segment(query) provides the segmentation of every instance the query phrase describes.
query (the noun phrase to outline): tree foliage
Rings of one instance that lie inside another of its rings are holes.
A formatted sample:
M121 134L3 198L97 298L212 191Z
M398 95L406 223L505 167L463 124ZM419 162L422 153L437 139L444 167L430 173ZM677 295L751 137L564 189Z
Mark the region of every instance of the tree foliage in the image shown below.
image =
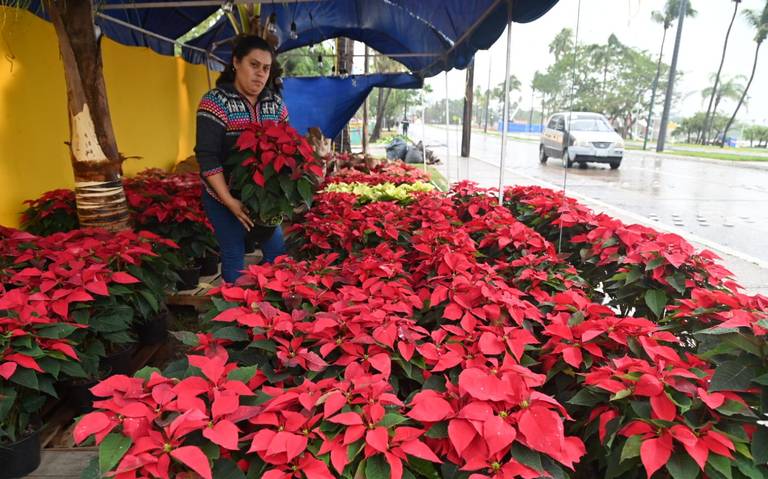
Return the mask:
M623 44L616 35L611 35L606 44L590 44L574 46L572 33L566 28L561 31L550 44L550 50L556 61L544 72L536 72L532 86L544 95L544 106L548 113L565 110L590 111L604 113L623 136L630 136L632 127L650 106L651 91L656 71L656 61L649 53ZM662 63L662 73L659 87L661 91L665 90L668 65ZM662 97L656 99L660 103L664 101Z

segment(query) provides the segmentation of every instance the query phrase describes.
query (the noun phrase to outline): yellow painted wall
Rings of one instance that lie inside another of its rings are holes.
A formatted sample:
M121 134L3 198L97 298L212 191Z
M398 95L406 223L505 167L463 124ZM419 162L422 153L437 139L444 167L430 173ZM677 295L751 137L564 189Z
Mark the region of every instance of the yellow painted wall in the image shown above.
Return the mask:
M73 187L73 174L65 141L69 139L65 81L56 38L52 25L24 11L0 6L0 225L17 226L23 200L37 197L48 189ZM148 167L169 168L193 153L195 124L194 115L198 101L208 88L206 72L204 66L190 65L179 59L159 55L147 48L125 47L105 38L102 43L104 73L111 114L119 151L128 156L142 156L124 162L124 172L128 177Z

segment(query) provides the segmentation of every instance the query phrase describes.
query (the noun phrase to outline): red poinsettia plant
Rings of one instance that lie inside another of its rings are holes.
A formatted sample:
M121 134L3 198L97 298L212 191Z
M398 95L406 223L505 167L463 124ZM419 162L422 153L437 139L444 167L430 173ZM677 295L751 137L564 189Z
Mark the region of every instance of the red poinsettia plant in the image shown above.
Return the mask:
M46 236L58 232L70 231L79 227L75 197L74 191L67 189L57 189L43 193L38 199L23 201L29 207L22 213L21 224L23 229L35 235Z
M314 191L321 181L324 174L322 160L315 155L307 140L286 122L265 121L251 124L239 137L234 151L227 160L227 164L233 167L229 187L240 196L240 200L247 206L256 224L275 225L293 217L294 209L302 206L311 207Z
M34 422L49 397L58 397L54 385L56 381L66 377L84 377L85 373L78 363L79 357L72 339L76 331L85 326L61 323L50 309L50 296L42 292L34 292L26 288L16 288L0 295L0 444L16 442L37 427Z

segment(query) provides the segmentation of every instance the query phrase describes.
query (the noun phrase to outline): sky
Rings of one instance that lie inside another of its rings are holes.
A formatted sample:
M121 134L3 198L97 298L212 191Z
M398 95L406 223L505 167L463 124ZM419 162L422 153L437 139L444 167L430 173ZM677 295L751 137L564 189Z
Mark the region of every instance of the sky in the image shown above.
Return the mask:
M724 37L733 11L733 0L691 0L699 15L684 20L678 68L685 76L675 87L685 98L673 107L672 115L688 116L698 111L706 110L708 98L703 101L700 92L709 85L709 75L717 71L721 56ZM653 57L657 59L663 28L651 20L651 11L663 9L665 0L582 0L578 43L605 43L613 32L623 44L651 52ZM564 27L576 28L579 0L560 0L549 12L534 22L512 25L512 54L511 73L517 76L523 85L522 91L514 95L522 97L521 108L528 109L531 104L531 81L536 70L544 71L555 60L548 50L549 41ZM748 78L753 64L755 44L754 31L739 13L732 30L723 71L725 78L741 74ZM755 77L750 89L748 109L741 109L737 119L749 123L753 122L768 125L768 45L763 45ZM493 58L490 75L491 87L503 81L506 49L506 31L489 50L477 52L475 59L475 84L485 89L488 83L489 59ZM448 73L449 98L459 98L464 96L465 71L454 70ZM429 102L445 99L445 73L426 80L434 92L427 97ZM664 55L664 62L671 63L676 27L676 23L668 32ZM762 10L765 0L743 0L739 9ZM724 101L720 110L731 114L736 103Z

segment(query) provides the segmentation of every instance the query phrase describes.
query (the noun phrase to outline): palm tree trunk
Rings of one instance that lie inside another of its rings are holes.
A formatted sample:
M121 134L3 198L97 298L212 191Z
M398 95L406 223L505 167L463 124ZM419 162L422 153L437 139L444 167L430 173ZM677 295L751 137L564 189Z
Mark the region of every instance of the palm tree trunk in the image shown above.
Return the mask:
M122 183L122 160L117 147L107 100L99 42L96 38L90 1L46 0L46 5L57 36L66 79L70 134L69 150L74 174L77 209L80 225L84 227L102 227L112 230L129 229L129 215Z
M713 102L716 94L721 73L726 56L726 52L730 34L735 18L736 18L739 5L739 1L735 1L734 11L725 37L721 60L716 76L712 92L710 96L709 103L706 113L704 122L705 126L704 130L702 143L706 143L708 138L709 131L711 127L716 111L712 111Z
M651 127L652 116L660 74L660 72L667 30L665 27L663 35L657 66L656 76L655 77L652 88L652 94L646 126L644 138L643 150L645 150L647 146L648 138Z
M725 138L727 135L729 130L734 122L739 110L743 103L748 93L750 87L755 75L759 53L762 42L758 42L756 46L754 60L751 75L747 84L742 94L735 110L731 118L730 118L723 131L722 138L719 143L720 148L724 146Z

